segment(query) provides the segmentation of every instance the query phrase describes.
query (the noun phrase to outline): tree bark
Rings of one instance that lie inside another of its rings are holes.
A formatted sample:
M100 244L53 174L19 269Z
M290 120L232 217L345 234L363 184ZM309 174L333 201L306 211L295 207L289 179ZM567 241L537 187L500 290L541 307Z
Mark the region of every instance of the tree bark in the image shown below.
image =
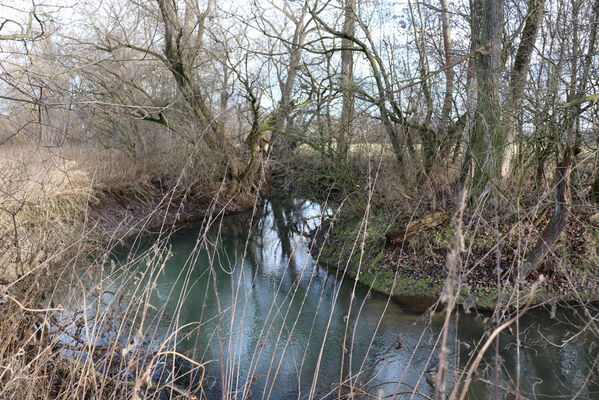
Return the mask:
M494 179L499 176L504 138L501 131L500 118L501 112L499 92L499 77L500 73L502 48L501 43L503 29L504 9L504 0L485 0L483 7L483 17L481 35L481 45L485 45L485 50L480 56L477 69L478 81L477 105L473 130L470 139L470 149L474 166L474 171L472 183L474 194L483 188L489 180Z
M502 179L506 179L510 175L512 163L516 123L519 117L526 81L526 77L530 64L531 57L534 47L543 19L545 0L530 0L528 13L514 61L510 75L510 91L508 99L505 104L503 130L505 137L505 143L502 160L501 175Z
M556 173L555 200L555 209L554 214L542 233L532 250L528 253L520 270L520 276L523 281L528 275L535 270L540 262L555 244L566 225L569 217L570 192L570 178L573 160L575 155L571 148L568 148L565 153L563 161L557 166Z
M341 122L337 142L337 152L341 160L347 160L349 145L349 139L351 136L351 124L353 117L354 110L353 53L351 49L353 42L346 37L353 37L355 33L355 24L356 0L345 0L344 7L344 24L343 31L347 36L342 39L342 45L341 58L342 64L341 81L343 97L342 103Z

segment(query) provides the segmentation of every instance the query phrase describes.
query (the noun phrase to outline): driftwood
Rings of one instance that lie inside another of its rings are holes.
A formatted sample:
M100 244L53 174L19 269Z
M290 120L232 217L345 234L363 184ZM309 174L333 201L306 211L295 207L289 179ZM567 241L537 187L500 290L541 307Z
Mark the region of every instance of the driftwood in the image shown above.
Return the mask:
M449 220L450 214L446 212L443 211L439 212L433 212L420 219L411 222L402 229L395 231L386 234L387 243L394 245L398 245L426 230L431 229L443 224Z
M575 153L569 147L565 153L563 161L557 166L556 173L555 202L555 209L554 214L532 249L527 255L520 270L520 274L521 280L525 280L529 274L533 271L557 241L561 233L565 227L569 218L570 190L570 176Z

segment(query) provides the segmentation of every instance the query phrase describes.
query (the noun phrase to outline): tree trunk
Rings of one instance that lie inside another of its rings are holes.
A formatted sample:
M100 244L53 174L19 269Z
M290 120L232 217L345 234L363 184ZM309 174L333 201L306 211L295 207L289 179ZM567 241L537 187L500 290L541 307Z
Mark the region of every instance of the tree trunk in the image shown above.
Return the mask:
M568 148L565 153L563 161L557 167L556 171L555 202L555 209L554 214L533 248L526 257L520 271L520 276L523 281L537 267L539 263L551 249L557 241L560 235L567 223L569 215L570 193L570 176L572 167L572 163L575 155L571 148Z
M430 71L425 41L424 27L424 23L419 3L416 4L416 10L418 13L418 22L415 17L412 2L408 0L408 8L411 20L411 24L413 29L414 41L419 60L418 65L418 70L420 74L422 95L424 102L422 109L424 110L424 118L422 123L417 130L421 139L422 145L422 169L425 175L429 175L428 174L438 158L438 153L440 138L438 137L439 131L430 128L433 112L433 97L431 92L430 83L427 77ZM407 140L411 141L410 135L408 131ZM420 29L416 28L420 25Z
M480 56L478 64L478 84L477 105L473 130L470 139L470 150L472 159L474 163L474 171L472 183L474 195L481 190L489 180L497 178L500 172L502 149L504 142L504 138L501 131L500 117L501 113L499 91L499 79L501 64L501 43L503 28L504 0L485 0L483 7L483 17L481 35L481 45L485 45L485 50Z
M301 16L295 23L295 28L293 38L289 47L290 53L289 64L286 77L284 83L280 88L281 92L281 98L278 109L276 112L276 118L273 131L273 138L276 143L276 147L274 148L275 154L278 158L282 158L292 150L294 146L293 140L287 135L291 124L291 114L293 110L293 106L291 98L297 74L300 64L305 34L305 17L306 9L303 7Z
M349 148L349 140L351 137L351 124L354 112L353 51L349 49L353 46L353 42L345 36L342 41L341 59L342 63L341 82L343 95L341 119L337 141L337 152L341 160L346 160ZM348 37L353 37L355 33L355 24L356 0L345 0L344 9L345 18L343 30Z
M442 112L441 113L440 129L441 137L446 139L448 131L448 122L450 118L452 107L452 95L454 83L454 73L453 68L447 68L445 71L445 89ZM444 48L445 64L446 67L452 63L451 55L452 49L452 44L450 32L450 25L449 14L446 0L440 0L442 12L442 31Z
M190 107L200 126L205 141L210 149L223 154L231 176L235 179L241 172L242 166L239 157L211 109L207 104L206 98L192 72L196 57L202 43L205 20L210 10L211 4L210 2L205 11L200 13L187 6L183 22L179 16L175 3L167 0L157 0L163 22L164 34L164 48L165 62L175 79L177 86L186 102Z
M591 200L596 203L599 203L599 171L595 171L595 177L593 181L591 192Z
M474 135L474 124L478 99L478 81L477 58L471 57L468 62L467 75L467 88L466 121L461 141L465 143L466 147L461 170L458 180L458 186L461 186L465 181L469 181L473 166L472 150L470 146L471 139ZM471 0L470 5L470 50L471 52L480 47L480 33L482 25L482 11L483 7L482 0ZM452 161L456 161L460 152L461 143L455 147ZM442 149L443 158L446 158L449 153L449 148Z
M572 99L578 99L583 98L587 90L588 84L592 79L590 74L593 57L597 51L595 50L597 35L597 31L599 27L599 0L594 0L592 8L592 14L589 20L590 27L588 37L589 37L588 46L582 62L582 74L577 77L579 65L576 65L576 69L573 69L573 83L576 89ZM581 142L580 117L582 110L581 104L577 104L572 110L572 128L575 134L574 145L577 148ZM573 59L578 60L578 45L574 49L575 53ZM572 179L575 185L577 181L577 177L574 173Z
M510 75L510 91L508 99L505 104L503 130L505 137L505 143L502 160L501 173L502 179L506 179L509 175L511 171L512 161L514 148L513 143L515 135L516 122L520 114L520 110L526 81L526 77L529 67L532 53L534 49L535 42L543 20L544 6L545 0L530 0L528 13L514 61Z

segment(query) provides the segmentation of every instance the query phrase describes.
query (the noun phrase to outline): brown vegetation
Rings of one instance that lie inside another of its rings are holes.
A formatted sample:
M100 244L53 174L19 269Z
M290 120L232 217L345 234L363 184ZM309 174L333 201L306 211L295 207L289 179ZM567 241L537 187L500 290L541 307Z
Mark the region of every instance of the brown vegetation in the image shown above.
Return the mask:
M260 0L239 7L210 0L109 1L76 3L71 9L33 3L27 10L0 4L0 358L0 397L63 398L141 396L141 387L151 387L143 354L127 360L128 349L120 345L100 349L73 334L74 350L56 338L86 316L84 312L62 321L52 320L51 294L64 270L100 266L116 243L155 232L163 239L178 224L202 219L209 226L216 216L254 206L265 193L283 193L333 201L340 210L331 235L319 238L325 255L374 289L393 295L405 277L410 286L448 306L442 337L445 347L453 305L476 303L469 295L477 289L489 294L485 308L493 310L497 332L518 319L504 311L524 305L520 293L534 287L545 296L531 302L598 301L598 228L599 171L597 95L599 0L542 0L446 2L409 2L401 5L354 0L297 2ZM142 295L152 291L151 284L128 306L124 317L117 308L95 315L91 325L102 329L106 320L121 327L151 313ZM444 348L434 388L437 400L448 395ZM152 356L150 366L161 356L178 356L166 347ZM192 395L170 381L169 386L178 396ZM156 249L156 270L168 252ZM137 370L133 376L119 374L124 367ZM595 329L593 316L587 311L588 325Z

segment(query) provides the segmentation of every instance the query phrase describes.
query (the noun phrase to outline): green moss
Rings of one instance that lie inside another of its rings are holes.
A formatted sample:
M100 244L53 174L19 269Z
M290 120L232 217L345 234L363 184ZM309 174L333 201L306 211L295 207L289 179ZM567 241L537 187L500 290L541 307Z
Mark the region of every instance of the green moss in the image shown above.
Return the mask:
M345 262L349 259L347 274L373 290L400 300L408 298L413 302L434 302L440 295L443 289L444 281L443 271L440 270L436 276L422 276L413 265L400 265L396 274L394 262L390 262L394 249L385 246L385 233L401 227L402 223L400 217L392 221L387 213L374 214L368 222L363 255L358 250L349 255L362 219L354 213L342 215L336 222L333 237L324 245L320 261L324 265L344 268ZM499 291L494 285L479 285L460 286L457 302L465 309L474 308L480 310L493 310L498 301ZM450 224L445 227L424 232L418 238L416 243L410 243L410 246L426 249L446 249L454 233L454 227ZM544 287L536 290L532 303L537 304L558 297L558 292ZM508 284L502 288L500 302L505 307L515 307L514 288ZM485 237L473 237L475 246L487 248L493 245L493 234ZM530 288L521 288L519 295L521 305L526 302L530 293ZM594 232L593 241L599 246L599 232ZM425 253L417 253L422 257L426 257Z

